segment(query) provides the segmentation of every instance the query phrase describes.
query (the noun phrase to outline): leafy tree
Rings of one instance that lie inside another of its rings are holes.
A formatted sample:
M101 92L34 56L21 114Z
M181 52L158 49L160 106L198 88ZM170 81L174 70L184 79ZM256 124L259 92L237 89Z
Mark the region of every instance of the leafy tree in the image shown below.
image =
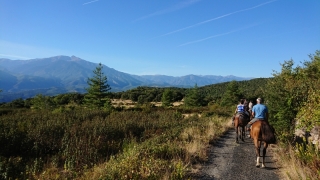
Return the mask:
M24 107L26 108L30 108L32 105L32 98L28 98L24 100Z
M63 105L68 104L70 100L69 101L69 96L66 94L61 94L57 96L54 98L54 100L57 105Z
M54 103L52 102L51 98L47 96L43 96L42 94L40 94L36 95L33 99L32 97L31 102L33 106L31 106L35 109L49 109L52 107Z
M94 75L92 78L88 78L88 80L87 82L89 86L87 89L86 87L87 93L84 97L85 104L92 108L100 108L105 106L103 105L107 102L105 101L110 101L109 97L108 99L109 92L111 89L111 88L107 82L107 78L102 71L103 67L101 63L99 63L99 64L94 71L93 70Z
M24 100L21 98L17 98L19 99L13 100L10 104L10 106L14 108L23 108L24 106Z
M139 97L139 94L135 92L134 92L130 93L129 97L130 95L130 100L133 100L131 101L137 102Z
M166 107L171 105L172 103L173 101L174 103L173 96L173 91L169 89L165 89L162 96L161 100L162 104L162 106L165 106Z
M139 94L137 103L140 104L144 104L146 101L146 95L140 95Z
M235 81L231 81L227 86L226 90L222 98L221 103L222 106L227 106L237 104L237 103L242 96L242 93L240 92L238 83Z
M130 97L128 93L125 92L121 94L121 99L125 100L130 99Z
M275 72L274 77L268 81L266 92L266 97L270 113L270 123L274 125L278 133L284 136L290 136L293 132L295 119L301 120L300 125L309 129L313 126L320 123L317 119L319 116L320 107L317 105L319 101L320 95L318 90L320 87L319 83L320 75L320 52L316 50L316 54L310 56L311 61L305 61L302 66L294 66L294 60L285 61L282 65L281 73Z
M309 130L315 126L319 126L320 124L320 90L319 92L320 86L320 52L319 50L313 55L309 55L310 61L305 61L303 65L305 66L300 70L301 76L301 80L302 82L299 87L302 89L302 96L303 104L300 104L298 111L297 118L301 122L299 122L302 126L307 128Z

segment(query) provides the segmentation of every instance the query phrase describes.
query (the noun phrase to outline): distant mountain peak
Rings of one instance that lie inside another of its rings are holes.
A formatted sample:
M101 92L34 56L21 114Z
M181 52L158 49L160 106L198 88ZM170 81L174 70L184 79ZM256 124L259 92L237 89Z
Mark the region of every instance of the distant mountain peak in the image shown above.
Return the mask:
M38 58L34 60L42 60L57 61L78 61L82 60L82 59L73 55L72 56L58 55L60 56L55 56L47 58Z
M22 92L27 92L28 96L24 96L24 98L32 97L36 93L47 94L73 92L77 91L83 93L88 85L86 80L93 75L92 71L97 67L97 63L90 62L73 55L71 56L59 55L54 57L32 59L28 60L13 60L0 58L0 88L4 91L0 94L0 102L2 101L1 96L5 97L11 93L16 93L17 95L11 97L15 97ZM127 74L104 65L104 69L103 70L108 79L108 84L112 87L112 91L124 91L135 87L142 86L167 87L193 87L196 83L199 87L201 86L236 80L247 80L253 78L245 78L233 76L198 75L192 74L177 77L165 75L142 75L140 76Z
M73 61L77 61L82 60L82 59L73 55L71 57L72 62Z

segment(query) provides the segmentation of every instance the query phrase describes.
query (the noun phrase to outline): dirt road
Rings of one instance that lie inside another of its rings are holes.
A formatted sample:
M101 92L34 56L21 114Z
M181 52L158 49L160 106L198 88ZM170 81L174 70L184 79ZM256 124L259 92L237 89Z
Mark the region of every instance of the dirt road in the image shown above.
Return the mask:
M199 174L192 179L203 180L217 180L215 179L231 180L235 179L240 180L273 180L280 179L277 174L278 168L276 164L272 159L272 148L268 147L266 156L266 168L256 168L255 165L256 161L254 145L251 138L245 138L245 142L240 141L240 145L235 142L235 130L231 129L214 144L210 149L209 159L207 163L203 165L203 166Z

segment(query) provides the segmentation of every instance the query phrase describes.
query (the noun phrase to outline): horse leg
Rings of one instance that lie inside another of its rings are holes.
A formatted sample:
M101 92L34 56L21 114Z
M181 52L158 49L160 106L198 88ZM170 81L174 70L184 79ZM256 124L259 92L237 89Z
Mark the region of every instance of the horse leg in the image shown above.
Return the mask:
M243 128L243 142L245 140L246 134L246 126L241 127Z
M262 168L265 168L265 160L266 150L268 146L268 143L264 142L263 153L262 164Z
M256 167L260 167L260 147L261 145L259 141L257 140L259 139L254 139L254 143L256 152Z
M239 135L238 130L238 125L237 123L235 127L236 135L236 143L240 142L238 140L238 133Z
M242 141L243 140L242 135L242 127L240 125L239 130L239 137Z

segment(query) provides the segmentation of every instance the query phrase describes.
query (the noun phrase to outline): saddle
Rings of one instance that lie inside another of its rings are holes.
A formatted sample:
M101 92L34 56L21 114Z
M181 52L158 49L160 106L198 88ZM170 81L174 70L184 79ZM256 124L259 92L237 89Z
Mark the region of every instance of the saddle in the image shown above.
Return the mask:
M243 113L238 112L236 116L238 116L240 121L240 126L246 126L248 123L250 119L250 117L243 112Z
M249 115L248 115L244 112L238 112L238 116L244 120L249 121L250 117Z

